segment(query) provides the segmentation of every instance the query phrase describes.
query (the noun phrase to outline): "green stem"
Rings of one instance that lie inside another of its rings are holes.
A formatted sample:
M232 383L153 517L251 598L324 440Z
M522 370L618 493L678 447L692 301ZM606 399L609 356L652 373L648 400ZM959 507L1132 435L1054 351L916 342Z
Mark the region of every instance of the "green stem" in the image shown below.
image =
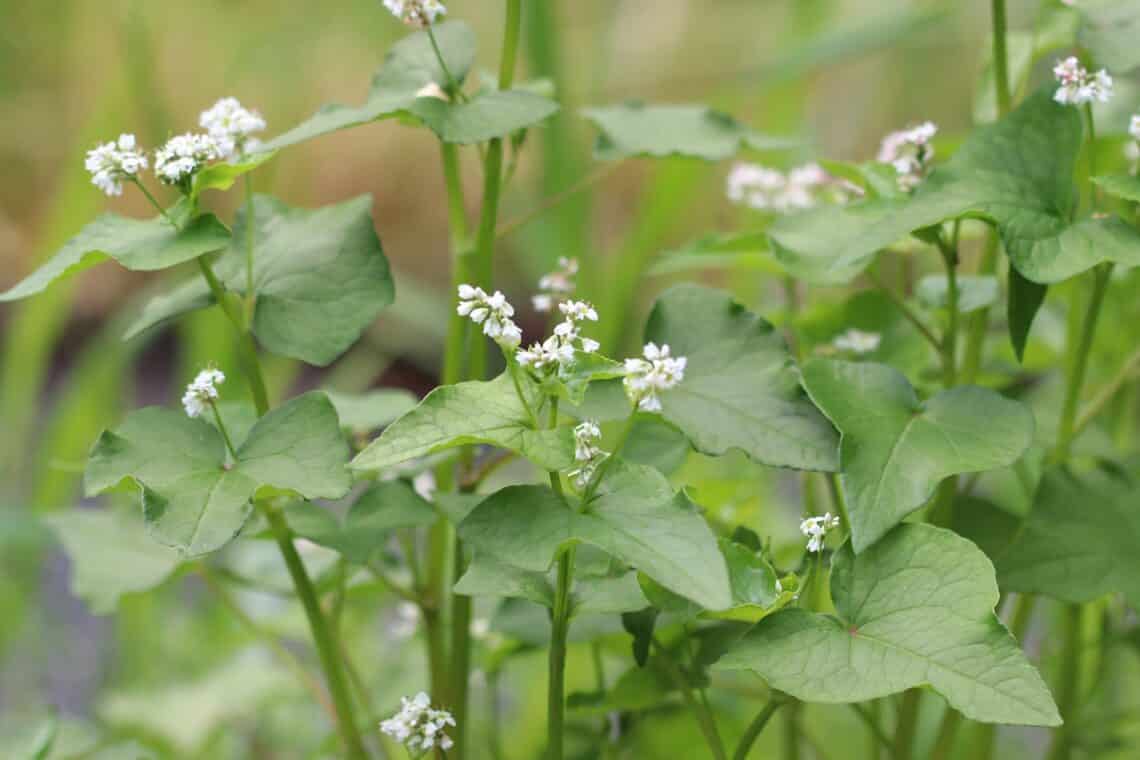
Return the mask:
M841 479L839 472L824 476L827 481L833 504L840 519L840 527L848 537L851 533L851 527L850 520L845 498L842 489Z
M1058 707L1066 724L1054 733L1052 746L1048 756L1049 760L1066 760L1070 757L1072 744L1072 731L1071 727L1075 717L1075 709L1079 698L1082 627L1081 604L1071 604L1065 607L1064 650L1058 687Z
M176 222L170 217L166 211L143 183L135 177L131 180L140 190L151 204L168 223L177 230L180 229Z
M894 739L894 748L893 753L895 760L910 760L913 756L921 692L917 689L910 689L903 694L898 716L897 724Z
M963 383L968 384L974 383L981 368L983 348L988 325L989 306L977 310L969 315L966 331L966 340L963 357L961 374ZM990 228L987 232L987 238L977 270L979 276L991 276L996 273L1000 240L996 229Z
M727 760L727 755L712 712L694 696L692 687L687 677L668 651L655 636L653 642L660 656L660 661L678 689L687 705L697 719L700 728L713 756L717 760Z
M217 428L221 434L227 449L234 460L236 461L238 457L237 452L234 446L215 402L211 400L209 403Z
M448 95L453 98L458 97L460 93L458 80L453 76L441 51L434 33L433 26L429 24L426 28L426 32L433 50L446 79L446 84Z
M801 754L800 750L801 738L800 718L802 705L797 701L793 701L784 713L783 754L783 760L799 760Z
M992 0L992 49L994 76L995 97L999 118L1007 114L1011 106L1011 90L1008 71L1007 36L1007 30L1005 0Z
M1061 415L1054 457L1055 462L1066 462L1071 452L1072 441L1077 431L1076 422L1076 415L1098 322L1113 268L1112 263L1104 263L1097 266L1093 273L1093 288L1085 313L1077 346L1072 356L1072 362L1066 386L1066 393Z
M254 198L252 176L247 174L244 181L245 189L245 211L246 279L245 308L244 315L246 328L252 328L256 299L254 276L256 221L254 206Z
M956 245L944 242L940 235L939 247L943 257L947 278L947 307L948 315L947 328L941 342L941 350L943 370L943 383L946 388L953 387L957 381L956 353L958 333L959 313L959 295L957 277L958 254Z
M906 303L903 299L892 291L872 270L868 269L866 275L872 282L919 332L941 356L943 349L942 342Z
M575 547L571 546L562 552L558 560L557 581L552 619L551 643L548 662L547 760L563 760L563 746L565 699L565 665L571 608L570 592L573 570Z
M739 741L733 755L733 760L746 760L747 756L756 740L762 732L771 718L780 707L784 704L784 700L773 697L769 701L755 717L747 727Z
M1096 395L1081 411L1075 423L1073 432L1074 437L1089 424L1117 394L1120 390L1135 374L1140 367L1140 350L1136 350L1123 364L1121 368L1117 373ZM1124 418L1126 422L1131 418L1126 414Z
M298 596L304 608L337 714L337 726L346 751L346 757L352 760L367 760L367 754L355 721L354 710L337 645L324 617L313 585L294 545L292 532L280 511L271 507L264 507L263 512L284 559Z
M500 239L514 232L570 198L587 189L594 184L608 176L622 166L621 161L611 161L597 168L567 188L556 193L543 200L534 208L519 217L505 222L499 226L496 232L496 238Z
M962 721L962 714L951 707L947 706L941 722L934 746L930 755L930 760L948 760L952 755L958 730Z

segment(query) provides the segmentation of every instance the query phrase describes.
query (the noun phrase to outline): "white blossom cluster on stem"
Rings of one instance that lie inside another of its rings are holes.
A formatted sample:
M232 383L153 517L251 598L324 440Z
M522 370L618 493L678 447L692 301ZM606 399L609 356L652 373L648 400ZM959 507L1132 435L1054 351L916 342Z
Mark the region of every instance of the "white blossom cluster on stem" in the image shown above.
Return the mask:
M92 183L110 197L122 195L123 181L134 181L138 174L148 166L148 161L144 152L138 148L135 136L131 134L121 134L117 141L102 143L87 153L85 167L92 174Z
M223 153L217 141L208 134L194 133L186 133L172 138L161 148L155 152L155 171L160 181L167 184L176 185L182 184L201 168L210 162L222 158Z
M882 140L877 158L879 162L889 164L896 170L898 187L904 191L909 192L916 188L928 174L935 151L931 142L938 130L935 124L929 121L910 128L890 133Z
M406 747L412 757L420 757L436 747L446 751L453 746L452 739L445 734L447 726L455 727L456 723L451 713L445 710L432 708L430 699L426 693L421 692L411 698L401 697L401 710L396 715L381 722L380 727L381 731Z
M1052 71L1059 85L1054 95L1054 101L1064 105L1084 105L1094 102L1107 103L1113 93L1113 79L1104 68L1091 74L1074 55L1057 62Z
M558 260L558 269L544 275L539 279L538 286L539 293L532 297L533 308L539 312L548 312L552 310L556 302L574 293L575 287L574 279L578 272L578 260L560 256Z
M516 358L520 365L538 372L550 372L569 367L575 360L577 351L594 354L599 348L599 342L581 335L579 323L585 321L598 321L598 314L592 305L584 301L564 301L559 304L559 309L565 319L556 325L551 336L540 343L536 342L529 347L516 352Z
M846 202L852 194L860 192L855 186L833 177L817 164L809 163L792 169L786 174L775 169L747 163L738 163L732 169L727 179L726 193L730 201L748 206L754 209L782 213L812 208L821 200L829 200L833 202Z
M585 420L574 428L575 448L575 459L579 466L567 473L578 489L585 489L593 479L598 467L609 455L598 446L602 434L598 422L591 420Z
M406 24L422 28L434 24L440 16L446 15L447 10L443 3L438 0L383 0L383 5L396 17Z
M658 393L675 387L683 380L687 359L683 357L673 357L668 344L657 345L651 341L643 347L643 357L626 359L624 364L625 374L623 382L628 397L641 411L658 412L662 409Z
M225 375L220 370L211 367L201 371L188 386L182 398L182 403L187 415L192 418L200 417L219 397L217 386L225 382Z
M266 122L258 112L244 108L236 98L228 97L219 100L210 108L200 114L199 124L214 141L222 157L228 159L247 152L256 147L257 141L253 135L266 129Z
M521 341L521 330L513 320L515 310L499 290L489 296L482 288L462 283L458 288L459 303L456 312L461 316L469 318L474 323L482 326L483 333L495 341L504 349L512 349L518 346Z
M826 535L830 530L839 526L840 522L839 517L827 513L822 516L810 517L803 520L800 526L800 532L809 539L807 546L807 552L817 553L823 550Z
M878 349L881 343L881 334L863 331L855 328L851 328L835 338L833 344L836 349L858 355L868 354Z

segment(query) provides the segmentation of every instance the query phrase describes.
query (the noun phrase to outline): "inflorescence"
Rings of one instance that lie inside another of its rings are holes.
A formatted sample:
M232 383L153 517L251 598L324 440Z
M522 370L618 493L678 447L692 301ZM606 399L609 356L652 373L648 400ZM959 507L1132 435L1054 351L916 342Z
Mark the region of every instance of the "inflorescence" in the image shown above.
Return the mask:
M1064 105L1084 105L1094 102L1107 103L1113 94L1113 79L1104 68L1092 74L1082 66L1076 57L1071 56L1056 63L1053 72L1059 85L1053 100Z
M826 533L830 530L839 526L840 522L839 517L827 513L822 516L805 518L801 523L800 530L809 540L807 546L807 552L817 553L823 550Z
M227 97L219 100L209 109L201 113L198 123L214 141L223 158L227 159L241 155L257 147L257 141L253 135L266 129L266 122L258 112L244 108L238 100L232 97Z
M144 152L137 147L136 139L133 134L121 134L117 141L101 144L87 153L85 167L92 175L92 183L109 196L121 196L124 181L136 181L137 174L148 167L148 161Z
M833 177L817 164L811 163L791 169L786 175L780 171L754 164L739 163L734 166L727 179L726 195L732 202L746 205L754 209L784 213L812 208L821 200L843 203L850 199L851 195L860 194L861 190L853 185Z
M397 18L408 25L423 28L434 24L439 17L446 15L447 10L443 3L438 0L383 0L383 5Z
M628 397L641 411L659 412L662 408L658 392L671 389L678 385L683 379L687 361L686 357L672 357L668 344L657 345L651 341L644 346L643 357L626 359L624 364L625 370L624 386Z
M868 354L877 350L882 342L880 333L865 332L857 329L851 328L834 339L833 344L836 349L858 355Z
M210 367L198 373L193 382L189 384L182 398L182 403L187 415L192 418L198 417L217 401L219 394L217 386L225 382L225 376L220 370Z
M931 142L938 130L936 125L928 121L911 128L890 133L882 140L877 158L879 162L892 165L896 172L898 187L905 192L913 191L928 174L934 154L934 149Z
M459 303L456 310L460 316L469 318L474 323L482 326L483 333L504 348L512 349L518 346L521 341L521 330L512 318L516 312L502 292L496 291L490 296L482 288L462 283L458 288Z
M586 488L593 479L598 467L610 454L598 446L602 433L597 421L585 420L574 428L575 450L575 459L579 466L568 473L577 488L582 489Z
M532 297L532 305L536 312L550 312L558 300L573 294L575 287L574 279L578 272L578 260L564 257L559 257L558 262L558 269L544 275L539 279L538 288L540 292Z

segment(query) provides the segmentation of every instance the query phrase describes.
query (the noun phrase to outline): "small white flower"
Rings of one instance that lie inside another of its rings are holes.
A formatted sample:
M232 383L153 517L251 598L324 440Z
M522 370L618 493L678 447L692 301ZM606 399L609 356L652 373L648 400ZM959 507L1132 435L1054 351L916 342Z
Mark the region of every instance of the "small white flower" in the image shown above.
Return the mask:
M890 133L882 140L877 158L880 163L890 164L896 170L898 187L902 190L909 192L918 186L928 173L935 152L931 142L937 131L937 126L931 122L925 122L914 127Z
M825 537L828 531L840 525L839 517L827 513L823 516L806 518L801 523L800 532L808 538L807 550L814 553L822 551Z
M92 183L109 196L121 196L124 180L134 180L139 172L147 168L148 162L145 153L138 149L135 136L131 134L121 134L117 141L101 144L87 153L84 167L92 174Z
M432 471L427 470L413 477L412 484L414 492L426 501L432 501L437 488L436 480Z
M532 297L532 303L536 312L549 312L559 298L572 294L575 289L574 279L578 272L578 260L561 257L558 260L559 269L546 274L539 279L538 286L540 293Z
M566 318L553 327L553 334L541 343L534 343L528 348L516 351L516 358L520 365L536 371L552 371L566 369L574 363L576 352L593 353L599 349L600 345L598 341L582 336L577 321L598 321L598 314L592 305L584 301L564 301L559 304L559 310Z
M582 422L574 428L575 444L575 461L584 462L590 460L602 453L597 444L602 434L598 422L591 420L587 420Z
M223 156L223 152L215 139L207 134L186 133L170 139L164 146L155 152L155 172L163 183L175 185L181 184L187 180L204 165Z
M430 699L426 693L421 692L412 698L401 697L401 709L396 715L381 722L380 727L381 731L406 747L412 757L419 757L436 746L446 751L453 746L452 740L444 733L447 726L455 727L456 723L452 715L446 710L432 708Z
M248 149L255 147L256 141L251 135L266 129L266 122L258 112L244 108L237 99L230 97L219 99L210 109L200 113L199 124L217 144L222 157L227 159L245 153Z
M501 292L497 291L490 296L481 288L462 283L458 288L459 301L456 312L461 316L470 318L474 323L482 325L484 334L496 341L502 348L513 349L519 345L522 335L521 330L512 319L515 312L513 307Z
M440 16L446 15L447 10L443 3L438 0L383 0L383 5L395 16L406 24L423 28L435 23Z
M644 346L642 358L625 359L625 376L623 383L628 397L643 411L658 412L662 409L658 396L658 392L671 389L680 383L683 379L688 359L684 357L672 357L670 347L666 344L659 346L651 342Z
M727 180L726 194L732 202L745 204L755 209L785 213L814 207L825 192L835 200L846 201L846 195L842 185L817 164L811 163L791 169L786 175L776 170L752 164L741 163L734 166Z
M866 332L852 328L835 338L833 345L837 349L859 355L870 353L878 349L881 343L881 334Z
M1113 80L1106 70L1102 69L1092 74L1082 66L1076 57L1071 56L1056 63L1053 72L1059 86L1054 95L1054 101L1064 105L1082 105L1094 102L1107 103L1113 94Z
M198 417L218 399L219 393L216 386L222 384L225 380L225 375L219 370L212 368L208 368L198 373L193 382L189 384L181 400L187 415L192 418Z
M416 92L415 98L432 98L444 101L446 102L450 100L446 92L434 81L425 85Z
M567 321L574 322L587 320L592 321L598 321L598 314L592 305L584 301L571 301L560 302L559 306L559 310L567 319Z

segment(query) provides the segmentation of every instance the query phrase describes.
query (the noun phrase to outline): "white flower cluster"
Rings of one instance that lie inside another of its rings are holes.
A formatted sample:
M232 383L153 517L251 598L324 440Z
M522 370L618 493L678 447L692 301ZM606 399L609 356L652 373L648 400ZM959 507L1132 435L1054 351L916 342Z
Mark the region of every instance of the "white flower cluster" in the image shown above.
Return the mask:
M578 274L578 260L561 257L558 260L558 269L544 275L539 279L538 286L540 293L532 297L533 308L539 312L548 312L552 310L555 302L559 299L572 294L575 289L574 277Z
M859 355L870 353L878 349L881 343L881 335L877 333L865 332L857 329L851 328L834 339L833 344L836 349Z
M559 304L559 309L566 319L556 325L551 336L541 343L536 342L528 348L517 351L516 358L520 365L538 371L550 371L567 367L574 362L576 351L580 350L585 353L595 353L601 345L595 340L582 336L578 322L599 320L595 308L585 301L565 301Z
M578 467L568 473L577 488L581 489L586 488L592 480L598 467L609 455L597 445L601 438L601 431L597 422L592 420L585 420L574 428L575 446L575 460L579 463Z
M440 749L447 750L453 746L453 741L445 734L446 726L456 726L453 716L446 710L432 708L430 699L426 693L421 692L412 698L401 697L401 710L392 717L381 722L380 727L381 731L406 747L412 757L418 757L438 746Z
M1125 145L1125 156L1131 163L1130 170L1132 174L1137 174L1140 170L1140 114L1131 116L1129 132L1133 140Z
M668 343L658 346L651 342L644 345L643 358L632 358L624 360L625 376L623 382L628 397L643 411L659 412L662 408L657 392L670 389L679 384L683 379L687 361L686 357L672 357Z
M216 386L222 384L225 380L225 376L221 371L214 368L208 368L198 373L193 382L189 384L182 398L182 403L187 415L192 418L198 417L219 398L219 393Z
M824 516L806 518L801 522L800 531L808 538L807 551L815 553L822 551L826 534L830 530L839 526L840 522L839 518L827 512Z
M207 134L186 133L172 138L161 148L155 152L155 172L162 183L175 185L180 184L189 178L203 166L209 162L223 157L222 148L214 138Z
M147 168L148 162L145 153L137 147L136 139L133 134L121 134L117 141L101 144L87 153L85 167L92 175L92 183L109 196L118 196L122 194L123 180L133 180L139 172Z
M406 24L423 28L435 23L440 16L446 15L447 10L443 3L438 0L383 0L383 5L395 16Z
M1059 86L1053 97L1056 102L1065 105L1082 105L1094 102L1107 103L1113 93L1113 80L1106 70L1102 69L1092 74L1082 66L1076 57L1072 56L1058 62L1052 69Z
M482 325L484 334L496 341L502 347L512 349L518 346L521 341L521 330L512 319L516 311L499 290L490 296L481 288L462 283L458 288L459 303L456 312L461 316L470 318L474 323Z
M934 154L934 150L931 141L939 129L935 124L928 121L914 127L890 133L882 140L877 158L879 162L892 165L897 174L897 182L900 189L909 192L918 186L928 173Z
M266 122L258 112L244 108L238 100L232 97L227 97L219 100L210 108L200 114L199 124L215 142L223 158L227 159L247 152L257 146L257 140L251 136L266 129Z
M862 192L856 187L833 177L817 164L811 163L791 169L786 175L777 170L753 164L739 163L734 166L727 179L726 193L730 201L756 209L783 213L812 208L827 194L832 202L846 202L851 194Z

